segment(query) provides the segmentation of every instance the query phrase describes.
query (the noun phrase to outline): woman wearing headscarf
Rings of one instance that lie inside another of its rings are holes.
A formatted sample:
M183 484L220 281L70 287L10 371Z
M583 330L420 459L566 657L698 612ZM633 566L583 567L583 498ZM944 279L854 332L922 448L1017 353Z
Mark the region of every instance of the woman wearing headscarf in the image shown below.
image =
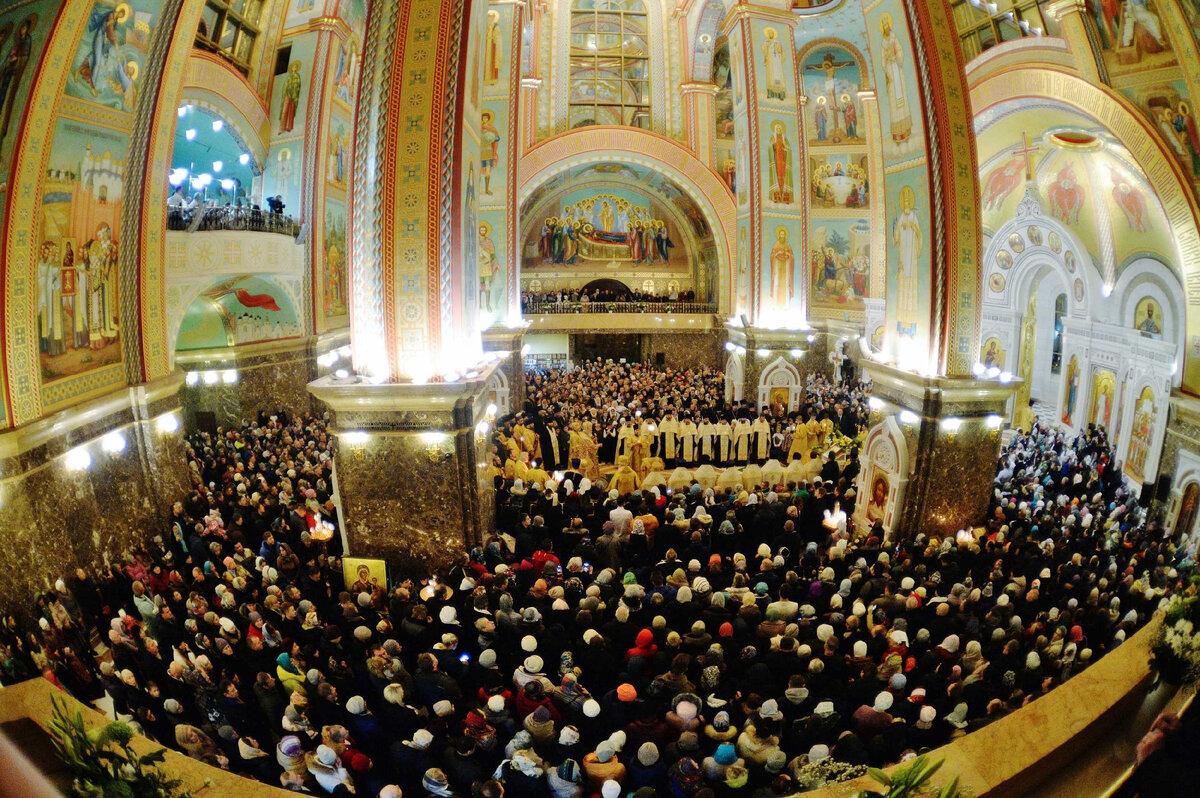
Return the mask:
M211 766L228 769L228 759L211 738L197 727L186 724L180 724L175 727L175 741L179 748L190 757Z

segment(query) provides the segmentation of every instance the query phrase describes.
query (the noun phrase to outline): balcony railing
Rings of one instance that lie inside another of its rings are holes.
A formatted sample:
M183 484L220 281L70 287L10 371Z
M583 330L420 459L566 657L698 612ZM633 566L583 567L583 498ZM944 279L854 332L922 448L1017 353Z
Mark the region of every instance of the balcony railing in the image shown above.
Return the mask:
M717 313L717 307L715 303L698 302L664 301L576 302L522 302L522 310L525 315L554 314L609 313L654 313L658 314L687 313Z
M179 231L245 231L274 233L287 235L294 237L298 235L301 224L292 217L251 208L225 207L187 209L179 207L168 207L168 229Z

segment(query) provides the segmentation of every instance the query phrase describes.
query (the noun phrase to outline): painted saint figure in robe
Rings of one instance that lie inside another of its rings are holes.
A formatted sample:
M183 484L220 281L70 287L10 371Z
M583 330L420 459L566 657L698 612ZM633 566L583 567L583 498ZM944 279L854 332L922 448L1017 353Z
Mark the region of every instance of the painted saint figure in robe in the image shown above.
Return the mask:
M777 121L772 124L772 138L770 144L771 170L771 185L769 197L772 202L783 204L790 204L793 198L792 160L790 144L787 139L785 127L782 122Z
M489 237L492 230L490 223L480 221L478 243L480 308L490 313L494 310L492 306L491 288L496 275L500 271L495 242Z
M1072 355L1066 371L1066 388L1064 405L1062 415L1062 422L1069 426L1073 426L1073 417L1077 401L1080 382L1080 377L1077 357Z
M32 15L21 22L17 29L13 42L0 67L0 144L7 137L17 94L32 51L32 29L37 19L36 15Z
M495 10L488 10L487 15L487 25L485 37L484 79L485 85L495 85L499 80L502 56L502 36L499 21L499 12Z
M910 186L902 186L899 196L901 210L892 224L892 241L898 252L897 297L898 331L902 334L915 335L919 315L918 294L918 260L921 254L923 242L921 227L915 209L916 199L914 189Z
M302 88L302 79L300 73L301 61L293 61L288 67L288 74L283 87L283 94L280 112L280 132L285 133L293 130L298 105Z
M781 309L789 306L794 295L794 254L791 246L788 242L788 228L780 226L776 232L776 242L772 248L770 257L771 267L771 293L773 302L776 308Z
M481 115L480 137L481 141L480 170L484 183L484 195L493 196L491 188L491 177L493 169L498 162L498 145L501 138L493 123L495 116L490 110L484 110Z
M786 82L784 66L784 48L778 37L778 31L772 27L766 27L763 33L766 39L763 46L766 88L767 99L786 100Z
M907 91L906 81L903 70L904 52L899 40L894 31L892 15L885 13L880 18L883 57L891 137L895 143L906 141L912 134L912 118Z
M133 21L133 10L126 1L113 5L98 3L93 7L87 30L92 39L89 51L75 71L75 76L88 90L93 97L100 97L102 91L107 96L127 97L138 74L139 64L133 60L125 61L123 53L126 27Z

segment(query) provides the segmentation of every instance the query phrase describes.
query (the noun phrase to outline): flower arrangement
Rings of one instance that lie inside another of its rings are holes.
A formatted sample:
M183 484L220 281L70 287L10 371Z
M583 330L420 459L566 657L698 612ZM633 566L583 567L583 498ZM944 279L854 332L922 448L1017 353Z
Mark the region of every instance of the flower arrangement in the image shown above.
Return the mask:
M134 732L128 724L117 721L89 731L85 726L79 709L69 714L65 703L52 698L54 708L50 729L57 755L74 776L70 794L84 798L191 798L192 792L183 788L181 780L170 777L160 766L166 756L162 748L140 756L130 747Z
M794 772L795 784L799 791L807 791L850 780L866 774L867 768L861 765L855 765L835 760L831 758L827 758L814 762L808 762Z
M1200 623L1200 597L1197 593L1200 577L1193 577L1186 590L1175 594L1168 603L1163 620L1157 629L1151 642L1151 654L1150 665L1166 683L1190 687L1200 681L1200 636L1196 633Z
M913 760L907 767L899 769L890 774L876 768L867 768L870 777L885 787L886 791L863 790L857 794L857 798L914 798L918 796L935 796L939 798L959 798L962 794L958 787L958 776L939 789L927 783L945 761L930 762L922 755Z

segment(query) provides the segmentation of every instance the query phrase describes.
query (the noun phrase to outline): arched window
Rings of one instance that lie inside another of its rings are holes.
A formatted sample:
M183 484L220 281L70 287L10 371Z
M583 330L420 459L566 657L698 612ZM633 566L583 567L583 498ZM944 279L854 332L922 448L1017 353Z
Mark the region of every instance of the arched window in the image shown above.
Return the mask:
M1055 301L1054 330L1054 336L1052 349L1051 372L1056 375L1061 373L1063 344L1063 325L1062 320L1066 313L1067 301L1066 293L1058 295Z
M569 123L572 128L598 124L650 128L649 32L646 8L643 0L574 0L571 15L570 51L570 76L568 88Z

